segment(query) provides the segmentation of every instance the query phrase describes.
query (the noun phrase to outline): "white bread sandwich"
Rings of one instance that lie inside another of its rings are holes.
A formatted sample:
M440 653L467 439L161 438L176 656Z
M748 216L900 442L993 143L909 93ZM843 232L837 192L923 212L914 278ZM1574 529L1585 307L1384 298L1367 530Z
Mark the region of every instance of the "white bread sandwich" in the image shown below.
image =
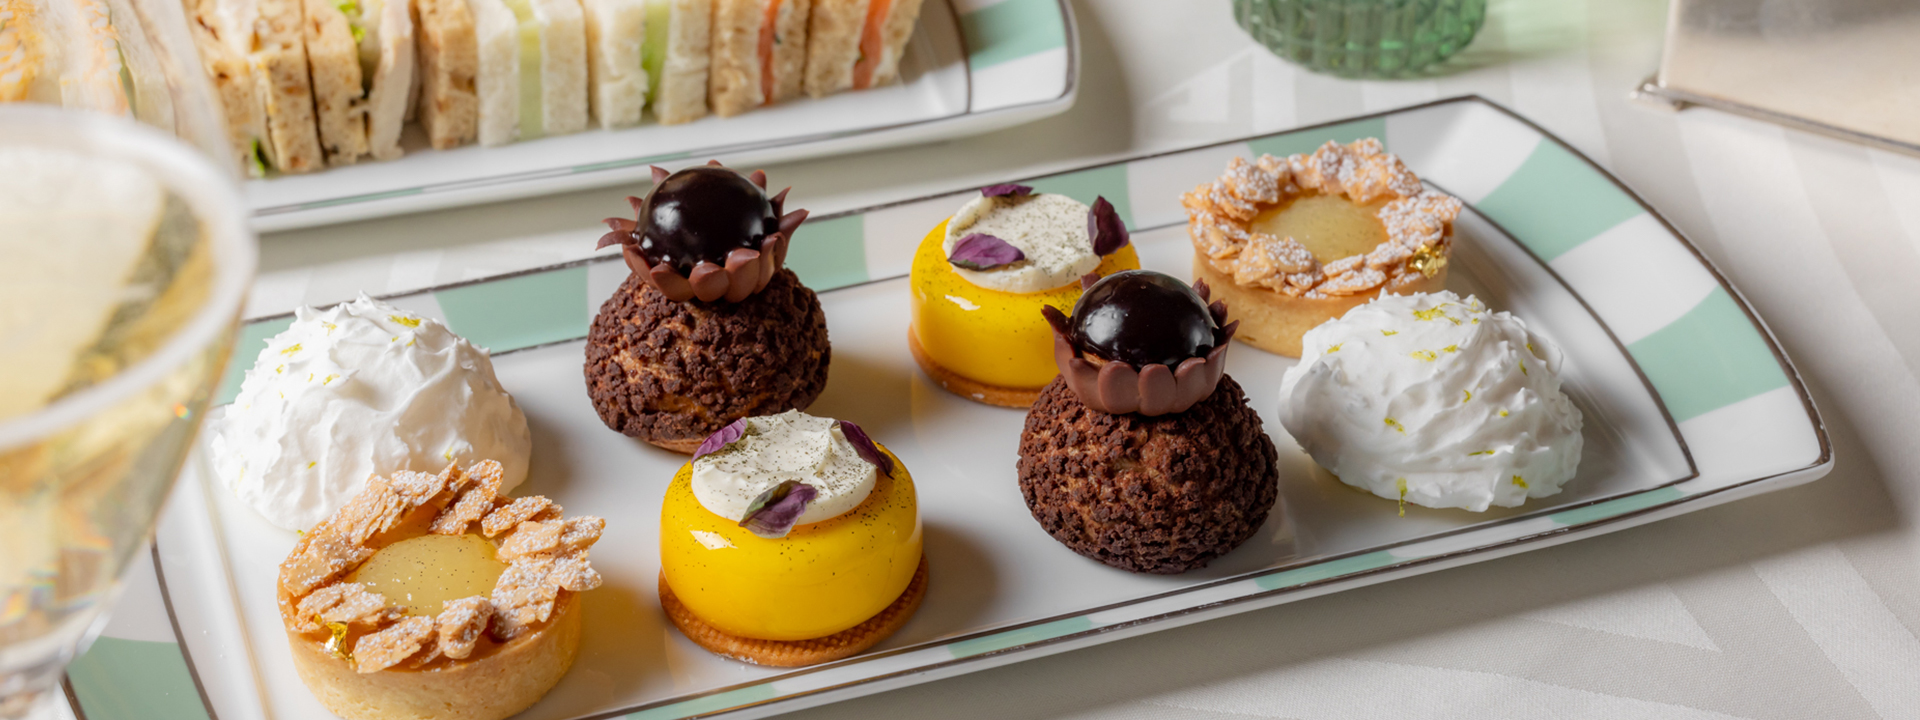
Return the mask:
M210 12L218 38L246 63L265 132L261 155L281 173L306 173L325 167L325 159L320 148L302 26L303 14L300 0L214 0Z
M466 0L413 0L412 5L417 41L417 115L431 145L437 149L448 149L475 141L478 135L479 109L476 85L479 70L478 49L474 20Z
M184 0L184 8L199 58L223 113L235 157L245 172L254 177L263 177L272 166L271 149L266 126L266 116L257 84L245 57L222 38L223 26L216 13L217 0Z
M592 121L605 130L639 124L648 91L647 73L643 66L641 49L645 36L646 0L581 0L584 12L590 85L589 108Z
M471 0L479 51L479 73L477 79L480 143L491 146L526 139L576 132L585 129L587 118L587 80L584 18L578 0Z
M402 128L408 116L415 85L415 32L408 0L352 0L337 6L346 14L356 44L364 97L364 108L368 152L377 160L390 160L403 155L399 142Z
M51 21L32 0L0 0L0 102L34 102L56 104L60 103L60 82L58 68L58 47Z
M0 96L14 96L18 100L92 110L126 116L130 110L131 83L124 80L122 52L117 32L109 22L110 8L101 0L8 0L0 3L0 12L5 13L0 29L0 89Z
M805 64L807 60L807 30L811 0L714 0L709 101L715 113L724 117L736 115L759 106L798 96L802 89Z
M359 45L346 11L351 9L357 16L359 7L351 0L336 5L335 0L301 0L303 4L305 40L320 141L329 166L349 165L368 152L361 64L359 60Z
M810 23L805 89L812 97L822 97L848 89L864 89L889 84L898 81L898 66L905 46L911 35L922 4L921 0L815 0Z
M707 94L710 59L710 33L713 16L712 0L648 0L647 36L643 49L644 63L651 87L649 97L654 116L662 124L679 124L693 121L708 114Z

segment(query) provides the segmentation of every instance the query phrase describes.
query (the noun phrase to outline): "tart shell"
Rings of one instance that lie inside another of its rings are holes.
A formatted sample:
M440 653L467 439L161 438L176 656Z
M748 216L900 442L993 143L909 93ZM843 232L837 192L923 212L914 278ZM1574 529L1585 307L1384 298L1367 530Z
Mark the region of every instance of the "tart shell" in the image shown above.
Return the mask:
M390 668L374 673L357 673L350 662L334 656L315 635L288 633L295 669L302 680L329 711L347 720L501 720L521 712L542 698L568 671L578 652L583 617L578 594L564 591L549 620L539 628L519 636L481 657L419 669Z
M1302 339L1305 332L1377 297L1376 293L1314 298L1289 295L1266 288L1245 286L1234 282L1232 276L1218 271L1201 255L1196 254L1193 263L1194 277L1207 283L1213 294L1212 299L1225 302L1232 317L1242 323L1234 338L1262 350L1297 359L1302 353ZM1410 282L1385 289L1392 294L1432 293L1445 289L1446 267L1431 276L1414 275Z
M1277 450L1231 375L1222 377L1214 393L1182 413L1147 417L1134 414L1111 415L1086 407L1060 377L1047 386L1029 413L1019 447L1018 475L1020 490L1035 520L1052 536L1073 551L1116 568L1142 573L1175 574L1201 567L1251 538L1266 520L1278 498Z

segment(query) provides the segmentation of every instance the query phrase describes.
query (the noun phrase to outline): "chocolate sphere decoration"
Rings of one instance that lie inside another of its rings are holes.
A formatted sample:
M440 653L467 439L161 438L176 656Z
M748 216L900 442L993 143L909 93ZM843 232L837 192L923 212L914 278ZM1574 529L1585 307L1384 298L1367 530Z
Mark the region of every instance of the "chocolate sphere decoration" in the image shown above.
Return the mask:
M1205 300L1187 285L1174 277L1146 270L1129 270L1106 276L1087 289L1076 304L1069 323L1075 345L1082 351L1140 367L1155 364L1176 367L1188 358L1204 357L1216 347L1219 327Z
M652 264L666 263L686 275L702 260L725 266L729 252L739 248L759 249L768 235L779 231L779 216L764 190L736 171L717 166L697 166L672 173L646 197L635 232L639 252Z

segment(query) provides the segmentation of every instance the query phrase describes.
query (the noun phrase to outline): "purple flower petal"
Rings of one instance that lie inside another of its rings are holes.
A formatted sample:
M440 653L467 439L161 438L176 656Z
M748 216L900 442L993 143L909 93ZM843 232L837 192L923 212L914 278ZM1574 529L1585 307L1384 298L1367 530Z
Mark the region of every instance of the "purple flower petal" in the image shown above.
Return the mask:
M747 428L747 418L741 418L736 420L712 434L697 447L693 455L693 459L697 459L705 455L719 451L728 445L744 436Z
M987 186L982 188L980 192L986 197L1015 196L1024 196L1032 193L1033 188L1025 185L1007 183Z
M976 233L965 236L958 242L949 258L951 264L971 270L987 270L1020 261L1026 259L1024 253L1004 240L990 235Z
M807 504L817 496L818 489L796 480L787 480L762 493L751 502L743 518L738 524L761 538L776 539L787 536L805 510Z
M840 420L839 425L843 433L861 458L876 466L881 474L890 477L894 466L893 459L879 448L859 426L850 421Z
M1106 256L1129 244L1129 232L1112 204L1102 196L1097 198L1090 211L1088 219L1088 228L1092 247L1098 256Z

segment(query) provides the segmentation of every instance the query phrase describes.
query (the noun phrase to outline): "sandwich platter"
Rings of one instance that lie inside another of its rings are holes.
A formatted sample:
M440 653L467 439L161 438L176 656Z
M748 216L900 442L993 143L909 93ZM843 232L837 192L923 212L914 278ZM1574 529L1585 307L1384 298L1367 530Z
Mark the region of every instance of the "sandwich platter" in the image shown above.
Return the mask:
M1187 278L1193 256L1179 195L1236 158L1309 152L1326 141L1378 137L1430 184L1468 203L1458 219L1449 289L1525 318L1568 355L1563 387L1587 418L1579 472L1560 494L1482 513L1405 506L1348 489L1316 467L1277 421L1281 377L1296 361L1239 344L1226 362L1279 451L1280 501L1252 539L1203 568L1172 576L1129 574L1067 551L1034 522L1016 483L1015 463L1025 412L976 404L944 391L917 368L906 347L908 264L921 237L975 194L973 189L810 220L796 234L788 265L820 294L834 345L829 383L809 413L855 419L911 468L919 494L930 574L924 604L904 627L874 650L798 671L751 666L706 653L672 627L656 598L662 495L684 458L609 431L594 414L581 375L584 336L595 311L629 273L616 255L387 298L404 311L443 321L475 344L490 347L500 382L524 407L533 435L532 469L523 489L608 520L592 557L606 584L582 597L588 631L574 668L547 697L517 717L538 720L760 717L1606 533L1818 479L1832 467L1828 437L1796 370L1750 307L1700 253L1633 192L1541 128L1479 98L1457 98L1379 115L1015 181L1089 202L1105 196L1127 223L1143 266ZM275 572L298 539L245 508L211 472L203 441L159 524L151 577L136 578L111 627L69 673L72 695L90 720L150 717L155 702L171 703L181 718L324 720L331 717L295 675L275 599ZM262 341L290 325L291 317L267 317L248 323L220 403L231 400Z
M421 122L375 122L372 129L399 133L394 159L364 158L358 163L297 174L276 174L246 182L245 193L260 231L283 230L644 180L651 164L678 167L716 156L744 164L762 164L926 142L985 132L1057 114L1071 107L1076 93L1078 46L1072 13L1064 0L925 0L900 60L897 83L814 98L803 95L729 117L707 116L682 124L659 124L651 110L637 126L606 130L588 121L587 91L581 91L578 106L522 106L521 116L539 116L548 127L583 130L496 145L470 144L435 150ZM481 141L511 135L516 129L483 120L478 130ZM618 88L592 87L595 108L614 105ZM513 14L496 0L474 21L483 25L497 13ZM322 102L319 118L324 145L329 112ZM628 93L629 113L639 116L639 102ZM421 92L432 93L431 79L422 77ZM385 100L396 110L407 102L402 98ZM575 7L572 27L584 24ZM368 105L383 100L377 88ZM316 98L322 73L315 72ZM201 6L229 0L200 0ZM343 19L337 32L349 32Z

